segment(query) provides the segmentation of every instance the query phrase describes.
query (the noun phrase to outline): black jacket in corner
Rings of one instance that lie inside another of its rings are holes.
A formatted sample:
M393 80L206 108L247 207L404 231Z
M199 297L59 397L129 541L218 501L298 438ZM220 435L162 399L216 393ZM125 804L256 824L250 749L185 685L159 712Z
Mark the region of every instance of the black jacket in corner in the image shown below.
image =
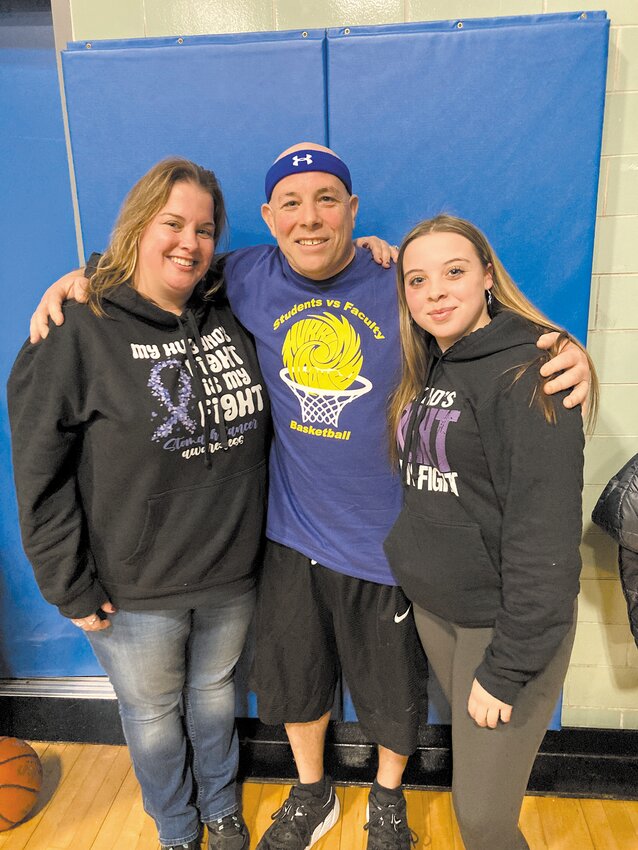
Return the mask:
M619 566L621 582L627 605L630 628L638 648L638 454L636 454L611 478L597 502L592 513L592 520L617 541L619 545Z
M255 565L262 541L265 498L266 450L269 437L269 408L252 342L233 316L222 295L212 303L195 294L180 317L160 309L123 284L105 298L106 317L97 317L85 306L70 302L65 311L65 322L37 346L25 343L14 365L8 386L13 458L23 542L43 595L67 617L86 617L108 599L123 609L184 608L238 595L253 586Z
M424 391L420 425L414 430L409 464L404 462L402 472L407 483L404 509L384 544L390 563L407 595L421 607L464 627L494 627L494 635L475 677L490 694L512 705L522 685L547 665L572 623L580 575L581 499L584 436L580 409L565 410L560 396L553 403L558 423L549 425L533 396L538 390L538 364L534 364L514 383L516 368L538 358L538 327L508 311L502 311L485 327L460 340L443 354L434 344L430 378ZM410 416L407 410L400 427L399 444L402 448Z

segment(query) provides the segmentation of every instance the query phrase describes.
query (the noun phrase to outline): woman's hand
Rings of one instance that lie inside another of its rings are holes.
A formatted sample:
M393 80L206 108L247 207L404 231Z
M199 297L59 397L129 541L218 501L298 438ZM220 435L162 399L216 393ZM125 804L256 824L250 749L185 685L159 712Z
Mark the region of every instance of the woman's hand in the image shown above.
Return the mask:
M30 341L34 344L46 338L49 332L48 322L49 318L58 326L64 324L64 318L61 307L64 301L72 298L81 302L86 302L86 286L88 282L84 275L84 269L78 269L68 273L59 279L46 290L39 304L30 321Z
M586 413L586 403L589 393L590 371L586 356L583 351L570 340L566 340L562 346L559 354L551 359L541 367L540 372L543 377L557 376L545 384L544 390L548 395L564 390L572 389L572 392L562 401L565 407L572 408L578 405L583 405L583 412ZM540 336L537 342L537 346L545 350L550 349L558 337L558 333L550 332Z
M504 724L510 721L512 710L512 706L497 699L490 694L474 679L468 702L468 712L475 722L481 727L496 728L500 719Z
M390 244L379 237L372 236L360 237L354 240L356 247L368 249L371 253L374 261L386 268L389 268L392 260L396 263L398 256L398 246Z
M110 627L111 623L107 616L103 618L96 613L83 618L77 618L71 619L72 623L84 631L98 631L106 629ZM116 608L108 601L101 605L100 610L107 614L116 614Z

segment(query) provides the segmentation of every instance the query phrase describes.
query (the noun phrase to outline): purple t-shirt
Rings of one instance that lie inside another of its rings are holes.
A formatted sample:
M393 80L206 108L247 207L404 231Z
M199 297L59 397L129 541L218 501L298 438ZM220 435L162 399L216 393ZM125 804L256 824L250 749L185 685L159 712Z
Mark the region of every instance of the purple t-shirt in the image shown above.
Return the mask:
M254 335L260 364L271 400L275 432L270 461L270 489L267 536L338 572L383 584L396 584L381 545L400 511L402 500L400 478L390 469L386 402L399 377L400 353L394 271L377 266L367 251L359 251L348 267L330 280L315 282L294 272L277 246L261 246L235 251L226 260L226 280L231 307L241 322Z

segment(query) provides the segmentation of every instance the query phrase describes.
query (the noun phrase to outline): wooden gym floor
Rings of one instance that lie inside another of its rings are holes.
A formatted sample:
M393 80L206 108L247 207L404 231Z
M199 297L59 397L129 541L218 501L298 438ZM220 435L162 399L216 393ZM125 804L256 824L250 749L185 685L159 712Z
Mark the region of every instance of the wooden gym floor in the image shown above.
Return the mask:
M44 767L44 783L39 803L29 819L14 829L0 833L0 850L114 850L157 850L158 843L153 823L144 813L138 788L126 747L92 745L33 743ZM526 797L520 822L532 850L638 850L638 802L565 799L546 797ZM419 836L418 850L464 850L451 808L450 794L443 792L407 791L409 823ZM341 821L315 846L316 850L363 850L367 834L363 830L368 788L338 787L342 809ZM270 816L288 795L289 786L247 782L243 788L243 811L252 836L251 850L270 822Z

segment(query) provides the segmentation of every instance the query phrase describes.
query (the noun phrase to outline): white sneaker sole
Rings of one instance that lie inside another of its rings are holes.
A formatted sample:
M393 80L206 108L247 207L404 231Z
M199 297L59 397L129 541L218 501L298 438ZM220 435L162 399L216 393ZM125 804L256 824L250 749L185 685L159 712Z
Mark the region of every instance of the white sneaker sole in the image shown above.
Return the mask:
M339 818L340 812L340 804L338 796L334 794L335 803L332 809L324 821L317 826L312 835L309 843L304 850L310 850L319 840L322 837L334 826Z

